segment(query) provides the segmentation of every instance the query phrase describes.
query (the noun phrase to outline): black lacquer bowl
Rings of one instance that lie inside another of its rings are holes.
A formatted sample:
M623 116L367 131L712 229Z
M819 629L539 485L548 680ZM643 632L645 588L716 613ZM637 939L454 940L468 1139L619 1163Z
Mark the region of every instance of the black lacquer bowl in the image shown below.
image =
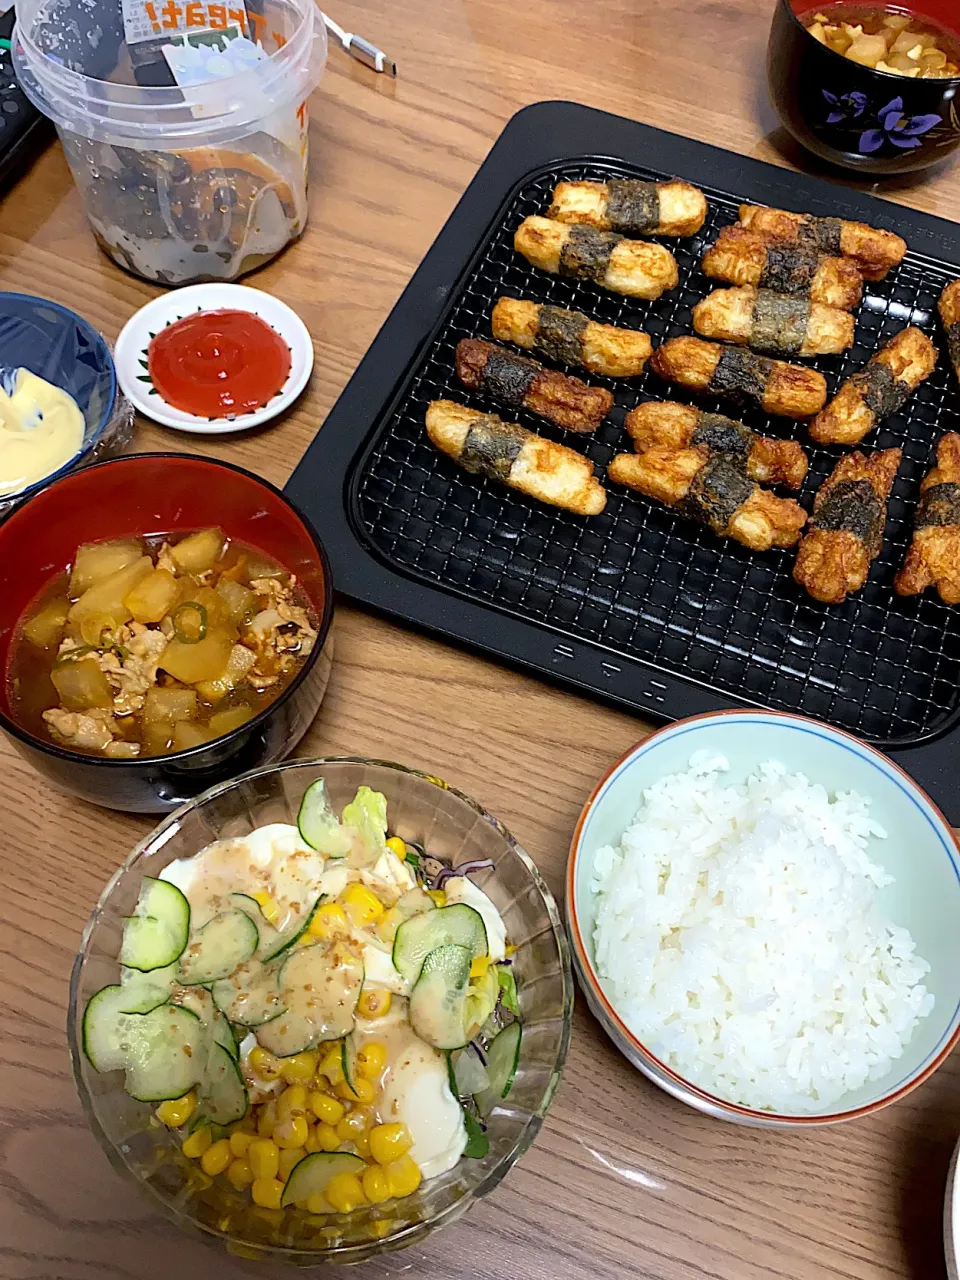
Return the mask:
M768 46L767 68L770 97L783 125L797 141L824 160L861 173L884 175L918 170L940 163L960 145L960 78L915 79L862 66L825 46L807 31L798 15L813 8L810 0L777 0ZM936 0L928 0L918 18L928 15L952 31L957 22L949 23L949 11L956 0L946 0L943 13L937 12Z

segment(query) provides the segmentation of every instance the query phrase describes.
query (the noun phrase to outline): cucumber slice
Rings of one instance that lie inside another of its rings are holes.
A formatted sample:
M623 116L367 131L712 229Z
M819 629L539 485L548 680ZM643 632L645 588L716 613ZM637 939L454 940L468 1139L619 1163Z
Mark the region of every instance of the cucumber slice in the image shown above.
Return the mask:
M452 944L466 948L470 953L470 959L486 955L488 951L486 930L481 916L476 910L464 904L454 904L415 916L401 924L396 933L392 954L393 964L405 980L412 986L417 982L426 956L436 949Z
M280 999L287 1011L260 1028L257 1033L258 1043L277 1056L288 1056L314 1047L320 1043L341 1038L354 1027L356 1007L364 979L363 963L358 956L341 943L335 942L327 946L316 945L292 951L281 967L279 981Z
M179 1098L200 1081L205 1065L203 1025L197 1016L185 1008L167 1004L136 1018L136 1025L127 1029L122 1036L127 1055L125 1088L128 1094L139 1101L156 1102Z
M175 963L160 969L156 969L146 973L133 969L123 969L121 973L121 985L125 994L122 1008L123 1012L142 1014L147 1013L168 1001L176 981L177 965Z
M119 957L120 965L145 972L168 966L178 959L185 948L189 934L190 908L187 899L177 887L164 881L145 877L134 915L124 921L124 935Z
M244 911L233 910L216 916L197 931L180 960L179 981L185 985L198 985L215 982L227 977L253 956L259 943L259 934L256 926Z
M487 1048L487 1073L489 1081L488 1088L474 1094L481 1116L487 1116L499 1101L507 1097L513 1085L518 1064L522 1037L522 1027L520 1021L514 1021L500 1031Z
M467 1041L464 1020L465 997L470 977L471 953L468 948L454 944L448 944L436 948L429 953L423 963L420 976L410 995L408 1014L411 1027L421 1039L439 1049L452 1049L462 1047Z
M88 1002L84 1015L82 1027L82 1042L84 1051L92 1066L100 1073L124 1068L127 1062L127 1043L132 1028L135 1028L140 1015L128 1009L129 997L124 986L110 985L95 993Z
M254 959L240 967L228 977L213 984L211 992L215 1004L230 1022L243 1027L254 1028L262 1026L286 1011L285 1005L280 997L277 983L278 973L276 967L268 969Z
M264 963L274 960L296 943L306 931L317 908L325 899L325 895L320 895L304 915L281 930L277 930L266 920L258 903L246 894L234 893L230 897L236 908L248 915L258 929L259 935L258 958Z
M411 918L416 915L436 909L437 905L429 896L423 888L418 886L404 893L396 903L397 908L404 920Z
M490 1083L487 1071L477 1054L471 1046L467 1045L454 1061L454 1079L457 1097L468 1097L489 1088Z
M350 849L350 840L330 806L324 779L320 778L311 784L303 794L297 820L297 824L301 837L312 848L334 858L344 857Z
M239 1057L239 1049L229 1022L215 1005L211 993L203 987L193 986L178 993L173 1002L195 1013L202 1021L206 1030L212 1037L213 1043L222 1047L236 1061Z
M212 1046L202 1086L202 1108L213 1124L227 1125L244 1118L247 1113L249 1102L248 1093L237 1063L225 1047L218 1043Z
M342 1038L341 1047L341 1065L346 1085L356 1097L354 1086L357 1074L356 1050L352 1032Z
M282 1198L282 1206L303 1205L313 1195L322 1195L332 1178L343 1173L354 1173L360 1175L365 1167L364 1161L358 1156L343 1152L315 1152L305 1156L296 1164L287 1181Z

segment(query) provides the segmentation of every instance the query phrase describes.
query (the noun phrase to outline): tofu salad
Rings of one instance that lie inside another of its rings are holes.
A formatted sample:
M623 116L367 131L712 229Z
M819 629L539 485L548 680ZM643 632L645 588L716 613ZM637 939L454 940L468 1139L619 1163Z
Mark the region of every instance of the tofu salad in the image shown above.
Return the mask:
M180 1135L182 1152L211 1177L222 1176L260 1207L336 1214L414 1193L420 1184L488 1151L485 1118L512 1089L523 1036L510 946L500 914L491 899L469 877L492 868L490 861L447 865L388 832L386 798L364 786L337 819L320 779L305 791L296 824L270 823L241 838L217 840L187 859L171 862L156 879L145 878L135 911L125 922L118 983L99 990L87 1004L83 1025L83 1050L97 1072L124 1070L126 1091L135 1099L156 1105L156 1118Z

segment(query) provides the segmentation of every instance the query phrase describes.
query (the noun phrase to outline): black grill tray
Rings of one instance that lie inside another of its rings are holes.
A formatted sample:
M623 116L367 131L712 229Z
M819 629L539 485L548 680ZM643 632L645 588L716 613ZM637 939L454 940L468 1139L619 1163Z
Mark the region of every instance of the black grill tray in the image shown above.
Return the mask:
M867 285L852 351L816 361L832 389L905 323L920 325L944 348L935 305L945 282L960 272L960 234L954 224L572 103L542 103L522 111L511 120L400 299L288 484L287 491L313 520L330 554L337 586L343 595L660 720L751 704L811 715L858 734L884 748L926 786L955 823L960 823L960 689L960 608L946 608L934 593L904 600L893 594L892 581L907 546L918 487L942 431L960 429L960 391L946 359L901 412L866 439L867 448L903 446L903 462L889 506L885 543L865 588L841 606L819 606L791 581L793 551L756 554L716 537L636 494L608 483L607 511L585 520L463 473L429 444L422 421L429 400L442 397L497 410L458 384L452 368L455 343L464 336L489 336L489 311L501 294L577 308L604 322L645 329L656 343L692 329L691 306L713 286L698 268L702 252L745 201L851 218L899 231L911 246L906 261L883 282ZM711 210L700 236L668 243L680 266L680 287L653 303L620 298L593 285L536 272L512 250L512 233L525 215L545 212L556 180L619 175L653 178L680 176L704 188ZM622 414L645 398L689 398L648 373L636 380L589 379L613 390L617 406L594 436L566 434L523 412L502 414L588 454L601 476L614 453L629 450ZM740 414L755 429L800 439L812 463L800 500L806 505L843 450L811 445L802 426L756 412ZM724 409L719 401L700 399L703 408Z

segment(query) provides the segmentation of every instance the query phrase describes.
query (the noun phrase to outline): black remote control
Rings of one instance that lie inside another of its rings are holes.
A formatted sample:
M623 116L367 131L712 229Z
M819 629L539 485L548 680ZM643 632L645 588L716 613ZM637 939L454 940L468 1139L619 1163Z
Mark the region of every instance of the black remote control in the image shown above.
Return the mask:
M36 156L48 145L54 135L53 123L36 109L20 88L14 72L12 54L9 47L15 23L15 14L12 8L0 17L0 189L7 188Z

